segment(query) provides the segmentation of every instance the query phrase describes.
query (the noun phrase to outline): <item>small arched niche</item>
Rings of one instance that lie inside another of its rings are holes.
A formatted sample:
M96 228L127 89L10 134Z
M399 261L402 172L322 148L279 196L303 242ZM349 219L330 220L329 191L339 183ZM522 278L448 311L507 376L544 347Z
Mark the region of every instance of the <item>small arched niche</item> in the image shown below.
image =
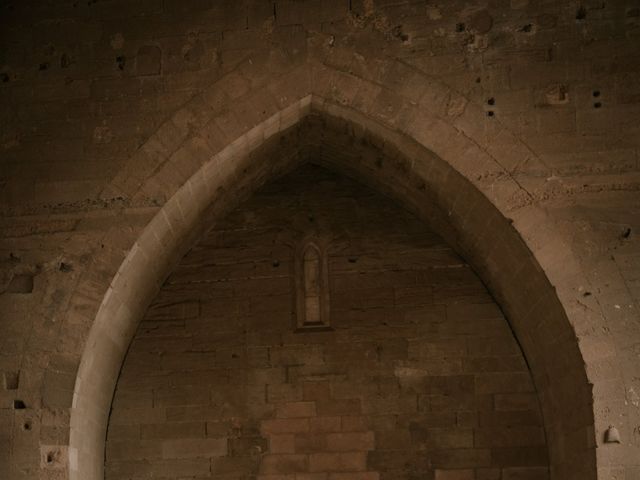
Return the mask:
M328 269L326 251L326 247L322 248L316 239L304 239L298 249L295 262L296 272L295 276L296 292L296 328L300 330L314 330L330 328L330 300L328 280Z

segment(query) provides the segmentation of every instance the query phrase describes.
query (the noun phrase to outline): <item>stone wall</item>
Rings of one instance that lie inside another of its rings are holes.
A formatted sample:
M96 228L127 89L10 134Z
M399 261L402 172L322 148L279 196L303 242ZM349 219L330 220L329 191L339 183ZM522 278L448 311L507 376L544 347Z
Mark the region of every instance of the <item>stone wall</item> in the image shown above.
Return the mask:
M139 326L124 363L116 391L108 431L106 476L108 480L186 477L338 479L538 479L549 478L542 416L530 372L506 319L473 271L427 226L389 200L348 179L316 166L305 166L259 190L252 199L215 226L181 261L162 288ZM296 329L294 250L308 237L329 243L330 330Z
M640 374L638 365L640 281L639 130L640 6L636 0L572 1L468 1L302 0L298 1L120 0L3 1L0 7L0 353L0 473L1 479L68 478L70 416L81 353L95 349L86 342L111 283L145 226L199 166L273 114L311 93L362 114L367 120L416 139L473 184L508 219L532 253L566 312L573 347L579 348L583 389L555 392L570 405L592 403L594 421L573 432L563 446L586 445L596 450L598 479L637 478L640 474ZM622 444L604 444L604 432L612 424L621 430ZM536 323L519 334L522 342L542 329ZM81 442L101 444L104 435L99 429ZM83 479L101 477L96 465ZM111 390L92 394L110 400ZM337 147L346 152L358 141ZM595 478L595 465L584 466ZM83 419L76 428L94 424Z
M438 79L462 96L451 103L449 113L455 118L465 110L467 101L485 117L475 126L460 124L460 128L492 140L494 152L507 146L507 131L524 139L539 160L517 159L518 170L559 176L637 173L638 59L639 4L630 0L594 2L541 2L525 0L506 2L454 2L346 0L267 1L247 0L238 2L151 0L137 2L64 0L60 2L6 2L0 7L4 46L0 63L0 98L2 102L2 202L11 214L107 208L91 201L144 141L179 108L229 72L237 74L226 92L232 97L310 59L319 59L355 76L388 75L398 94L411 92L417 101L423 93L418 80L409 75L420 73ZM387 70L384 59L400 59L408 71ZM248 61L259 66L260 76L246 77ZM347 93L337 87L336 98Z

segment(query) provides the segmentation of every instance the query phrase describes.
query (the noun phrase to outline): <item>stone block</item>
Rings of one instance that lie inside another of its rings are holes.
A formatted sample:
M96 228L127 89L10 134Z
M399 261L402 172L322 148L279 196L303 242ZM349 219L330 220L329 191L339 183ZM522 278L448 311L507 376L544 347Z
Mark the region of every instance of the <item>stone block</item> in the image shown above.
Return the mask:
M230 457L218 457L210 459L210 469L208 474L213 471L220 475L231 475L238 476L254 474L258 471L259 457L250 456L234 457Z
M358 432L368 430L370 425L370 421L369 417L365 416L353 415L347 416L341 416L341 430L345 432ZM313 428L313 423L311 423L309 427ZM329 416L324 418L330 418Z
M449 470L435 469L435 480L475 480L474 470L465 469L455 470Z
M277 418L289 418L312 417L316 417L316 410L314 402L288 402L277 407L276 414Z
M315 453L309 455L309 472L359 472L366 471L366 454L362 452L349 452L347 453Z
M316 402L317 412L319 416L329 416L352 415L360 414L362 410L360 399L335 399L333 400L325 400Z
M301 401L303 397L302 389L297 385L285 383L286 384L273 384L267 385L267 398L268 402L272 403L295 402Z
M519 468L509 468L503 469L502 474L502 479L507 480L544 480L549 478L549 469L546 467L523 467Z
M472 448L474 445L474 434L473 430L466 428L436 428L413 424L410 429L412 441L427 448Z
M373 432L356 433L328 433L326 436L327 451L364 451L373 450L375 447L375 438Z
M309 431L309 420L305 418L290 418L288 419L278 419L264 420L261 424L261 431L265 434L296 433L303 433Z
M145 439L165 439L188 438L201 438L205 437L205 422L173 422L171 423L147 424L143 424L139 426L140 438Z
M464 469L490 466L492 460L491 451L488 449L440 449L434 451L431 455L432 462L435 467L443 469Z
M538 410L538 399L535 393L506 393L504 394L500 394L494 395L495 409L499 411L524 410Z
M358 472L356 473L330 473L328 477L331 480L379 480L381 474L377 472Z
M539 446L545 444L545 438L543 428L536 426L509 426L507 427L485 427L481 430L477 429L474 438L474 443L476 447L512 447Z
M254 456L263 454L267 452L274 453L268 449L269 440L260 436L254 435L256 436L243 436L239 438L229 438L229 446L230 454L234 456Z
M341 417L337 416L320 416L322 417L310 418L309 421L309 428L311 432L335 432L340 431L341 427Z
M475 380L476 392L480 394L522 393L532 392L534 389L530 376L525 373L491 373L489 374L482 374L476 375Z
M169 459L175 458L216 457L226 456L228 452L228 442L226 438L184 438L186 439L166 440L162 441L162 458Z
M522 448L515 447L511 448L491 448L491 458L494 465L498 464L505 467L521 467L544 466L548 463L548 453L546 447L536 447Z
M276 455L267 455L263 457L260 466L260 474L281 474L301 472L306 472L309 467L309 460L306 455L290 454L280 454Z
M269 452L273 454L292 454L296 452L295 443L296 438L294 434L272 434L268 436L269 440Z

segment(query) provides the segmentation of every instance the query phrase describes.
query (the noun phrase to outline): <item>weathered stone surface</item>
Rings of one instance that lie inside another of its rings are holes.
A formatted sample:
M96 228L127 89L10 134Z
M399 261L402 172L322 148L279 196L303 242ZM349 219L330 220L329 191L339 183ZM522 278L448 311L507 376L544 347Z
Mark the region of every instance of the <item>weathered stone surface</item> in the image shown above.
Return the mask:
M468 478L470 470L449 470L460 467L483 467L487 454L504 447L537 448L545 443L539 406L522 354L501 312L489 296L475 297L485 290L468 266L415 218L366 188L317 166L307 166L267 186L218 225L188 253L167 280L138 329L122 371L111 416L120 418L120 412L138 408L202 409L208 425L168 412L166 422L148 424L144 413L125 430L110 430L107 445L107 470L116 472L120 463L134 459L152 464L171 458L214 457L237 458L260 455L246 472L263 476L308 474L366 478L419 472L439 478ZM302 273L293 268L294 251L303 238L323 239L327 255L331 331L296 330L294 276ZM252 324L252 335L272 334L264 339L265 363L249 364L245 322L256 314L266 321ZM418 454L440 458L442 470L422 469L411 460ZM391 425L375 424L382 414L414 419L409 424L394 419ZM477 420L468 426L461 420L448 426L448 417L473 413ZM431 308L434 315L405 317L401 314ZM521 371L502 373L515 356ZM463 369L470 360L485 360L482 368ZM131 437L131 426L141 433L137 444ZM230 427L220 430L208 426L227 422ZM228 376L211 375L217 368L224 368ZM146 352L153 352L161 361L149 361ZM212 295L213 284L226 295ZM138 376L158 380L136 383ZM109 447L126 441L126 449ZM441 368L444 360L457 368ZM226 308L230 298L238 308Z
M413 339L410 325L421 319L419 335L482 336L483 339L500 331L495 322L459 322L455 328L436 321L440 310L423 302L462 295L466 301L488 301L493 294L515 327L514 332L528 356L477 356L496 342L471 346L465 359L456 340L392 345L380 353L364 348L345 357L358 362L370 355L390 364L409 356L412 362L430 362L429 376L471 375L480 377L479 390L456 405L480 404L481 412L451 411L447 396L420 395L413 412L408 398L384 392L364 403L341 385L342 398L323 388L345 376L337 362L325 365L323 355L283 352L279 366L271 366L269 346L283 341L274 328L289 309L282 281L252 282L251 290L281 292L269 303L234 299L234 287L209 284L208 296L218 298L216 305L184 305L184 322L173 322L171 308L160 309L147 331L166 338L149 341L141 350L137 373L158 364L161 368L185 367L168 376L134 376L122 385L149 385L163 404L149 408L155 397L122 389L120 399L132 405L113 414L112 423L128 441L143 434L129 423L143 418L154 426L167 420L205 425L222 438L232 434L231 417L243 413L216 396L212 385L284 385L289 380L306 384L301 391L271 388L271 400L315 402L316 413L336 416L310 418L310 429L337 431L336 418L356 418L393 407L399 416L432 415L439 423L455 420L470 429L485 422L500 427L492 407L510 421L525 423L531 414L514 415L537 401L525 382L514 383L521 393L499 392L530 367L546 408L550 469L531 467L441 469L439 475L470 475L476 478L636 478L638 444L593 448L602 443L605 430L614 423L624 440L640 422L636 319L639 290L638 6L616 2L138 1L12 2L0 7L4 47L0 64L0 372L20 372L17 388L0 388L0 478L66 478L82 470L81 479L100 478L106 416L113 390L102 390L92 379L105 379L105 386L129 344L125 318L135 323L144 309L126 310L146 289L107 290L144 226L209 157L232 146L238 153L293 125L312 108L326 116L339 104L365 116L342 126L350 141L331 140L321 129L303 130L295 140L305 145L301 158L317 153L309 145L322 145L345 165L356 165L369 138L361 132L379 131L381 123L421 142L457 172L455 176L424 162L425 153L401 152L411 160L403 168L436 180L437 187L421 205L433 221L438 210L462 219L461 250L490 289L462 288L454 275L434 290L415 289L410 276L348 274L335 281L347 289L359 278L363 288L339 297L335 307L344 326L395 324L394 337ZM144 461L125 461L107 476L207 476L214 471L228 476L257 471L252 456L160 460L151 468ZM141 243L148 268L129 277L161 284L167 262L152 246L170 247L194 210L173 209ZM224 211L253 186L238 177L224 186L200 175L181 198L205 198L217 190L213 209ZM238 354L232 344L221 352L206 352L209 345L229 341L224 324L208 331L209 320L222 313L246 319L232 335L248 330L245 351ZM547 285L522 266L530 260L504 238L501 221L512 221ZM397 368L400 389L421 389L425 369L406 362ZM459 172L505 216L499 222L454 181ZM95 317L105 298L111 323L96 345L86 346ZM195 405L178 406L175 394L208 371ZM201 319L192 357L181 360L187 321ZM81 381L76 376L83 352L99 352L90 361L98 370ZM76 429L95 428L78 442L87 448L64 450L70 441L70 416ZM368 170L379 186L393 176L385 155L380 165ZM420 182L395 185L400 199L426 187ZM265 391L253 414L276 415ZM55 469L42 462L41 449L62 452ZM377 478L378 472L333 473L328 478ZM233 162L211 162L208 172L232 171ZM498 285L520 285L522 294L505 296ZM260 276L272 268L273 258L251 267ZM495 456L506 461L524 458L507 449ZM263 180L282 155L274 154L261 174ZM384 414L368 417L379 429L388 419ZM83 391L102 411L85 409ZM473 249L485 242L496 246L481 253ZM374 146L386 155L390 138ZM400 314L388 305L394 301L408 310ZM347 341L362 341L364 334L347 334ZM246 375L234 376L239 365L248 365ZM458 196L446 209L440 199ZM180 435L191 435L188 427L176 427ZM183 272L184 278L197 278L198 271Z

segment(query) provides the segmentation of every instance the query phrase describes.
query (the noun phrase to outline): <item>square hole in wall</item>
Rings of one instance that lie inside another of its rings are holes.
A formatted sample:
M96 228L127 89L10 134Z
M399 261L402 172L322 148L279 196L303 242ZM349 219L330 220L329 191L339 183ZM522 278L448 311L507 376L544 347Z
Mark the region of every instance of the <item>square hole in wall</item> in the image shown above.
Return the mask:
M3 372L3 384L5 390L17 390L19 385L19 371L9 371L7 372Z

